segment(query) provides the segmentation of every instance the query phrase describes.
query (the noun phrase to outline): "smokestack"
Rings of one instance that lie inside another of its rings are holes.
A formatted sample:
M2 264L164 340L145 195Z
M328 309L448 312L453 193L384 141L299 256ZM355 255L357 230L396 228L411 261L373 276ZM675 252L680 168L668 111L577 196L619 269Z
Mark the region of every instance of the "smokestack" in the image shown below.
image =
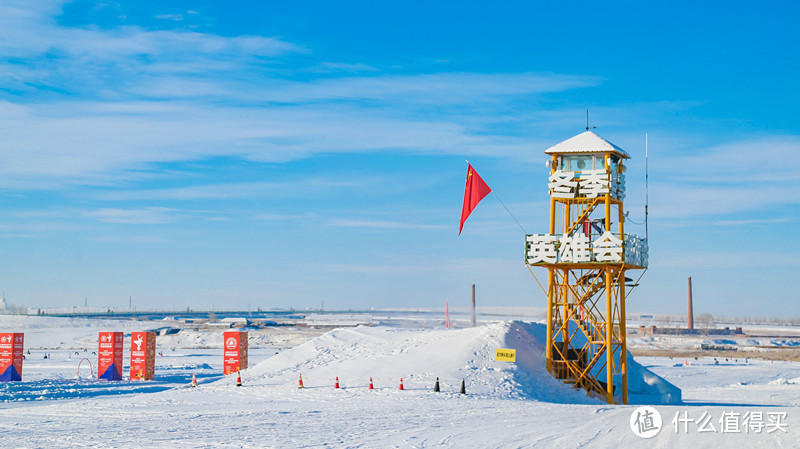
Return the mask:
M688 278L688 330L694 330L693 319L693 313L692 290L692 280L690 275Z
M476 327L476 299L475 288L475 284L472 284L472 306L471 323L472 327Z

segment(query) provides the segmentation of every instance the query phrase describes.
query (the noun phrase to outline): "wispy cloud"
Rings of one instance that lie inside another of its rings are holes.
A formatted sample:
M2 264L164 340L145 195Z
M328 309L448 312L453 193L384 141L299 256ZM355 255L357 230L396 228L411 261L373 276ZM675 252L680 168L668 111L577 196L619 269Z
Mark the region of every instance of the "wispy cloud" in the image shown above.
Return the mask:
M181 14L159 14L154 17L157 19L164 20L179 21L183 21L185 17Z
M5 116L2 126L4 134L0 148L6 162L0 168L0 184L5 187L42 185L51 186L61 183L89 182L128 170L139 170L152 163L195 160L217 156L239 157L256 161L275 162L294 160L316 154L391 151L450 154L479 154L497 156L528 156L531 142L520 138L474 133L469 129L447 119L427 120L392 117L387 112L369 111L356 106L340 107L294 107L251 109L205 105L184 105L161 111L157 103L153 111L145 112L141 102L136 103L136 112L112 114L86 111L75 115L84 105L67 103L26 105L22 106L0 101L0 116Z
M336 189L345 189L361 187L366 180L359 178L337 179L317 178L311 178L288 180L280 182L251 182L199 185L180 187L155 189L105 190L92 196L96 199L107 201L173 200L208 200L261 197L289 197L308 194L312 192L329 191Z
M226 54L253 56L272 56L301 49L297 46L274 38L255 36L242 36L226 37L189 31L149 30L133 26L110 29L93 29L60 26L54 20L65 1L36 2L9 0L0 5L0 32L4 38L0 43L0 52L8 56L28 57L49 53L59 53L78 58L100 58L106 61L137 55L159 56L168 54L178 56L210 54ZM165 15L161 17L175 19L176 15Z
M123 244L161 244L169 242L170 240L162 236L154 235L99 235L86 238L89 240L102 243Z
M293 214L269 213L261 213L255 215L253 218L260 221L275 222L298 221L310 221L319 219L319 215L314 213L297 213Z
M800 137L789 135L773 135L769 136L745 137L726 142L721 142L711 146L699 146L678 157L663 157L653 168L655 173L676 181L707 184L723 184L740 185L747 182L765 185L773 185L790 181L795 182L800 181L800 143Z
M593 77L552 74L547 75L533 74L434 73L417 75L393 75L373 77L354 77L317 80L303 83L288 82L260 95L256 92L263 100L291 103L330 100L362 100L423 103L428 104L467 104L479 101L500 101L505 96L554 92L596 85L602 80Z
M482 120L472 113L483 105L502 105L510 99L597 85L602 79L577 75L526 73L460 73L394 74L375 71L364 63L312 62L312 67L334 71L304 80L277 74L266 62L307 50L277 37L253 36L225 36L182 30L155 30L132 26L105 28L67 27L55 20L64 2L55 1L33 5L20 0L0 4L0 83L6 91L0 91L0 131L4 132L0 147L5 163L0 166L0 188L57 188L67 184L94 184L111 182L153 164L227 156L265 162L284 162L318 154L386 151L503 156L526 156L532 141L490 130L498 115L484 112ZM222 189L189 188L182 191L141 193L159 196L212 197L236 194ZM421 111L437 111L435 117ZM294 70L310 73L301 66Z
M709 146L699 145L657 155L651 163L650 212L654 219L685 219L693 217L718 217L717 222L721 225L729 226L775 222L786 219L772 216L750 217L731 217L726 215L756 212L767 213L776 207L800 205L800 191L795 187L800 180L800 138L793 136L763 136Z
M63 2L54 1L31 8L27 2L13 1L0 4L0 71L0 81L11 91L67 92L88 85L83 101L67 95L48 94L29 102L16 95L0 97L0 153L5 161L0 167L0 187L56 189L66 184L111 184L146 172L157 164L208 159L219 156L266 162L285 162L328 153L405 152L533 160L541 159L540 150L558 141L553 130L570 129L582 110L573 106L530 108L521 113L511 105L546 94L595 86L604 81L599 77L552 73L472 73L464 72L393 74L362 63L314 62L311 67L331 72L301 80L279 76L263 64L264 58L275 60L307 49L279 38L259 36L224 36L188 31L122 27L107 29L65 27L55 21ZM694 216L732 214L780 204L800 203L797 191L788 184L798 182L800 138L793 136L765 136L660 154L652 167L651 206L653 217L681 219ZM223 199L285 193L297 186L284 182L255 182L152 189L106 190L95 198L109 201ZM634 119L656 115L652 111L675 111L693 107L693 102L658 102L645 104L608 105L592 108L608 128L620 127ZM377 221L339 220L330 225L355 227L430 226Z
M175 217L173 215L174 209L158 207L148 207L137 209L103 208L87 212L86 215L102 222L124 224L163 224L173 221Z
M651 268L699 268L720 269L724 268L739 269L750 266L764 267L787 266L795 266L800 263L800 255L783 253L776 251L772 252L764 251L694 251L687 249L679 254L675 253L669 253L662 256L651 256L650 264Z
M384 229L414 229L419 230L446 229L448 226L435 224L424 224L396 221L357 219L335 219L327 223L331 226L338 227L361 228Z
M344 72L348 73L369 72L376 72L380 69L370 65L362 63L352 63L330 62L323 62L311 70L314 71L324 73L329 73Z
M797 218L781 217L775 218L763 218L741 219L737 219L719 220L713 223L717 226L731 226L754 225L764 225L784 223L797 221Z

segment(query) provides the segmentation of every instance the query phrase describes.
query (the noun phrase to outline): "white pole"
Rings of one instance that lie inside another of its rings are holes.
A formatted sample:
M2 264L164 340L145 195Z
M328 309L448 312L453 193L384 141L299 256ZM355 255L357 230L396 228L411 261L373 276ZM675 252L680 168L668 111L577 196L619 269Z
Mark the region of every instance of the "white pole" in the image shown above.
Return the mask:
M649 185L648 161L648 133L646 133L645 136L646 143L645 148L646 146L645 163L646 167L645 172L646 196L645 209L645 217L646 237L647 241L649 237L648 228L648 222L649 190Z

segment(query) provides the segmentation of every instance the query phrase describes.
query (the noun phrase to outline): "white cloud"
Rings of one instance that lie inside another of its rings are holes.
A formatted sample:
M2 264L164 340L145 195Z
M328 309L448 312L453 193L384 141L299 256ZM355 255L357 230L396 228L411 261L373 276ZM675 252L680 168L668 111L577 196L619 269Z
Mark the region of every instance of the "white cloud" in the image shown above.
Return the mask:
M47 53L60 52L76 58L107 59L122 58L133 55L160 56L170 54L178 56L192 54L226 54L258 56L274 56L287 52L301 50L297 46L278 39L258 36L242 36L226 37L189 31L151 30L130 26L114 29L91 29L59 26L55 21L55 16L60 13L62 1L35 2L6 0L0 6L0 54L16 57L30 57Z
M391 151L528 157L531 141L494 135L474 135L461 125L443 120L415 120L387 117L376 111L366 111L355 106L334 108L302 107L263 109L185 105L163 108L157 103L149 114L141 101L133 105L140 110L129 114L91 113L100 106L63 103L22 106L0 102L0 114L8 118L2 122L4 137L0 142L0 152L5 162L0 168L0 186L31 188L37 181L47 188L60 184L105 180L127 170L141 170L151 163L196 160L214 156L234 156L259 161L276 162L294 160L315 154L332 153Z
M307 102L327 100L372 100L402 102L415 102L440 105L445 104L467 104L479 101L502 101L504 96L534 94L560 91L596 85L600 80L592 77L563 75L517 74L441 73L416 75L391 75L375 77L357 77L326 79L303 83L286 83L260 95L256 92L256 96L268 101L287 102Z
M324 153L399 151L452 154L530 157L531 140L486 131L486 123L472 118L469 109L480 103L502 103L506 97L545 93L593 85L601 81L592 77L551 74L501 74L445 73L324 78L301 82L281 79L270 73L261 60L304 50L280 39L258 36L223 36L179 30L148 30L132 26L110 29L64 27L55 21L63 2L31 3L18 1L0 4L0 57L0 82L11 91L28 93L0 103L0 158L0 188L58 188L66 184L110 184L145 172L152 164L227 156L267 162L282 162ZM215 197L236 193L200 187L166 192L140 192L144 195ZM367 70L369 66L323 63L327 68ZM440 109L447 105L453 109L432 115L418 113L417 107Z
M777 252L757 251L694 251L687 249L679 253L669 253L661 255L651 255L650 262L650 267L654 269L677 268L741 269L745 267L760 267L797 266L800 262L800 255Z
M797 218L781 217L775 218L764 218L742 219L735 219L719 220L713 223L717 226L738 226L759 225L763 224L768 225L772 224L785 223L797 221Z
M159 14L154 17L157 19L164 20L179 21L183 21L184 19L183 15L181 14Z
M360 228L385 229L413 229L420 230L445 229L448 227L443 225L410 223L408 222L381 220L351 219L335 219L327 223L331 226L337 227Z
M295 179L278 182L249 182L199 185L171 188L153 189L107 190L91 196L96 199L107 201L175 200L206 200L259 197L290 197L306 195L313 192L331 191L333 189L344 189L362 187L367 178L331 179L310 177L312 178Z
M257 220L264 221L272 222L293 221L309 221L318 219L318 215L313 213L292 214L270 213L261 213L254 216L253 218Z
M0 158L0 187L19 189L55 189L70 184L110 185L146 175L155 164L199 160L220 156L267 162L289 161L325 153L403 152L508 158L517 161L542 160L541 150L557 142L552 136L570 127L584 112L577 108L526 108L522 113L508 105L543 94L592 86L603 81L595 77L555 74L517 73L495 74L467 73L433 73L413 75L329 76L300 82L281 79L258 63L262 57L274 58L304 49L279 39L257 36L226 37L188 31L149 30L133 27L98 29L61 27L55 20L62 2L44 2L31 9L28 2L14 1L0 4L0 54L4 56L35 60L46 52L56 55L55 62L31 64L0 63L0 80L9 79L11 88L30 89L38 83L61 89L74 84L89 86L94 99L77 100L55 95L27 104L0 100ZM798 190L789 186L800 179L800 138L793 136L764 136L692 150L652 152L651 217L673 219L738 213L800 202ZM103 192L96 197L105 200L162 200L239 198L288 190L287 183L260 182ZM651 111L678 111L694 105L688 101L602 106L591 110L605 127L617 127L655 114ZM373 69L360 63L324 62L314 66L347 73ZM502 132L504 123L527 131ZM389 227L394 222L375 221L371 227ZM334 224L367 227L356 220ZM638 141L640 137L623 134L623 140Z
M102 222L124 224L162 224L170 222L174 220L172 213L176 211L173 209L158 207L147 207L138 209L104 208L87 212L86 215Z
M667 154L653 166L653 172L678 182L707 184L711 183L740 185L746 182L751 182L766 185L773 185L789 181L800 181L800 137L788 135L775 135L771 136L742 137L710 146L700 146L679 157L671 157Z
M361 72L376 72L380 69L370 65L362 63L350 63L328 62L323 62L317 67L311 70L318 72L348 72L352 73Z

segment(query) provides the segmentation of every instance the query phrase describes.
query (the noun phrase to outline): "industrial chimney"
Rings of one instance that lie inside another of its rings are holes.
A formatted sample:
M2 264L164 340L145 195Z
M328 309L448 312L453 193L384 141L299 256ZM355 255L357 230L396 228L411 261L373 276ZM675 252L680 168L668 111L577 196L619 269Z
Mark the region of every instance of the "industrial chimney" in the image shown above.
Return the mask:
M693 313L692 290L692 280L690 275L688 278L688 330L694 330L693 319Z
M475 288L475 284L472 284L472 299L471 322L471 326L474 327L476 326L476 301Z

